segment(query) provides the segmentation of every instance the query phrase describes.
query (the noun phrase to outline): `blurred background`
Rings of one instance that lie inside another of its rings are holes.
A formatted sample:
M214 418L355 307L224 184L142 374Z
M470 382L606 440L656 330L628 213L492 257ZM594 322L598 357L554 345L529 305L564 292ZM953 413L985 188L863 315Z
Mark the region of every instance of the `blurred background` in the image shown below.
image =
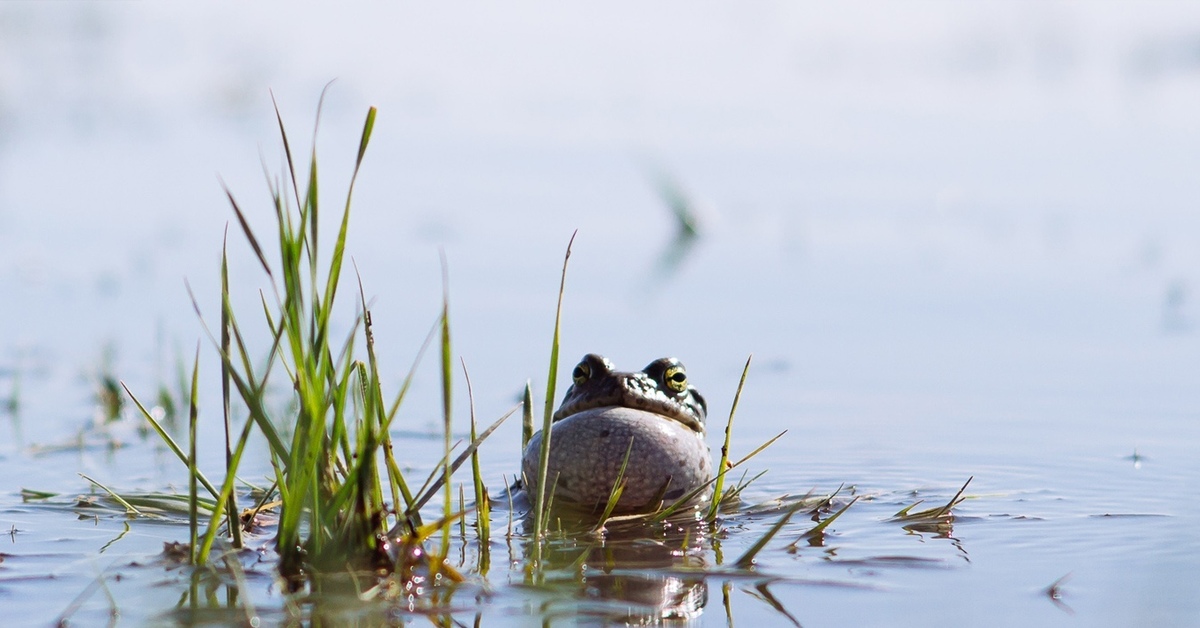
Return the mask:
M448 258L456 347L474 373L479 404L497 414L530 378L542 384L561 258L570 234L579 229L565 303L564 370L586 351L600 352L631 368L668 353L682 357L719 406L727 406L745 355L756 354L764 393L747 401L775 422L799 425L826 412L885 425L903 419L963 426L963 415L986 411L1014 421L1051 408L1081 438L1074 415L1132 452L1138 437L1131 415L1195 413L1200 225L1200 10L1185 4L1051 3L860 3L850 7L768 2L695 8L685 3L566 8L547 3L437 8L401 4L287 5L14 2L0 5L0 362L8 373L23 373L24 409L44 426L73 425L90 411L92 387L79 383L103 368L145 388L173 378L174 367L202 336L183 283L189 281L210 317L216 315L217 271L223 231L232 217L221 182L237 196L262 234L272 221L265 174L283 171L272 92L299 154L307 152L320 92L331 80L318 136L326 207L340 205L367 106L379 106L379 120L357 193L349 247L374 305L385 362L399 381L436 314L441 292L438 249ZM249 316L265 283L234 224L232 273ZM681 236L670 206L685 205L697 224L697 237ZM415 425L433 425L415 401Z
M51 441L90 422L108 377L151 395L202 342L207 404L218 407L217 368L184 286L190 283L206 320L216 321L222 236L232 217L221 182L236 196L265 242L272 222L267 182L284 168L272 92L299 157L309 151L319 95L329 82L317 136L326 216L341 204L368 106L380 108L375 133L356 189L349 248L370 298L384 372L398 385L441 306L440 250L447 256L455 349L470 370L480 417L496 417L514 403L527 378L543 391L562 255L577 229L565 301L562 374L585 352L599 352L630 369L667 354L682 358L722 424L747 355L756 356L734 435L742 452L786 427L790 436L762 456L772 471L763 494L858 482L869 489L903 492L931 484L952 490L973 474L985 516L1031 512L1048 523L1044 547L1005 526L974 528L972 579L934 582L983 609L1031 592L1073 569L1092 609L1135 607L1195 618L1193 578L1200 554L1193 497L1200 486L1200 341L1200 4L1043 2L607 4L590 7L533 2L436 6L407 3L304 3L0 2L0 395L14 427L0 454L16 470L23 446ZM231 275L244 328L255 326L264 279L234 222L230 235ZM436 369L427 363L401 415L403 431L439 431ZM515 423L484 448L495 486L516 467ZM77 470L105 469L106 461L82 455L77 464L43 468L39 489L78 487ZM1119 512L1169 516L1148 531L1085 519ZM983 560L1013 550L1036 567ZM671 207L687 209L696 235L682 232ZM137 480L161 489L156 471ZM1149 574L1130 589L1129 572Z
M0 351L50 370L78 368L110 347L124 371L152 376L160 354L200 337L182 282L213 295L222 231L231 217L218 176L266 227L270 217L263 167L279 173L282 161L270 96L272 90L299 152L307 151L318 95L331 79L319 138L328 207L340 202L367 106L379 106L379 123L359 187L350 244L400 371L434 315L439 294L438 247L448 256L459 346L485 394L507 395L544 364L560 258L571 231L580 229L567 298L566 359L596 350L632 367L669 352L694 361L725 388L751 351L802 391L1042 394L1138 405L1179 394L1195 381L1200 187L1200 11L1182 3L856 3L852 8L769 2L696 8L686 3L564 8L549 3L435 8L401 4L286 5L13 2L0 12ZM664 187L682 193L699 216L699 237L679 244ZM264 286L251 264L234 269L235 280Z

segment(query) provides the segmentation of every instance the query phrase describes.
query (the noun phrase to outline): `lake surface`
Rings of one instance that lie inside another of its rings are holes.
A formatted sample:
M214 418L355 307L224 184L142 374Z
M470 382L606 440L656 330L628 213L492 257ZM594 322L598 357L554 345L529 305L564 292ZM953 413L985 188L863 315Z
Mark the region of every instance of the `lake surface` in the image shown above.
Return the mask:
M163 542L186 541L186 524L127 518L73 499L95 491L79 473L123 491L186 491L184 468L140 427L133 412L98 433L99 391L107 374L149 400L201 344L202 435L219 469L219 368L184 287L187 279L210 325L218 312L220 246L231 213L220 183L224 181L263 233L272 219L262 168L279 173L282 161L268 88L273 90L297 151L307 151L318 94L331 78L318 136L325 207L340 204L368 105L379 106L379 122L356 189L349 247L370 299L384 376L395 391L441 306L440 250L448 259L454 351L467 364L481 421L497 417L513 405L528 378L543 391L562 255L578 229L567 281L560 387L579 356L595 351L632 370L666 354L680 357L711 406L709 443L716 448L746 356L755 356L733 430L735 457L786 429L783 439L747 464L760 478L714 544L634 574L692 573L684 584L706 594L696 625L799 624L806 626L964 624L1200 625L1200 255L1200 11L1184 4L861 4L853 10L775 3L696 9L685 3L572 10L548 4L450 9L392 6L177 5L20 3L0 4L0 377L0 604L7 624L47 625L67 612L81 626L108 622L115 606L121 623L235 621L176 608L191 584L187 570L163 561ZM488 625L599 623L614 605L580 596L574 580L549 590L522 587L520 541L494 542L492 570L464 587L454 619ZM786 495L829 494L843 484L860 497L818 547L784 548L814 523L798 515L759 556L753 574L726 568L782 514L761 505ZM406 463L423 476L440 451L440 396L434 363L424 363L397 422ZM287 620L268 551L247 556L246 599L267 625ZM239 310L252 322L265 281L234 223L230 236L231 273ZM920 533L889 519L906 504L944 504L972 477L952 530ZM485 476L494 493L517 468L520 427L507 423L482 449ZM666 176L699 208L699 237L682 244L657 185ZM333 604L311 611L336 622L426 621L399 608L362 611ZM463 382L456 383L456 427L465 433L468 400ZM61 494L47 501L22 501L21 488ZM95 440L67 447L82 429ZM246 478L269 472L261 459Z

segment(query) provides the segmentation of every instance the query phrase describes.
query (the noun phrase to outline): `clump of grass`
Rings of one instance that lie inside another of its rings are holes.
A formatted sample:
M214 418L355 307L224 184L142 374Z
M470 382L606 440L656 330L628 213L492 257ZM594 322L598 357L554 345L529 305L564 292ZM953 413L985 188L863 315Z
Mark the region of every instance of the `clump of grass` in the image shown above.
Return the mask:
M268 492L248 514L239 516L234 482L248 438L255 432L267 441L279 508L276 544L280 572L293 591L312 581L309 576L332 571L385 568L403 576L421 567L450 581L462 579L442 562L448 550L450 526L465 513L452 513L451 476L508 414L477 436L472 412L472 442L456 460L450 462L451 400L449 297L445 294L436 329L440 334L442 389L446 455L425 490L414 493L400 469L388 431L412 380L412 371L390 402L385 402L375 351L371 315L359 280L358 313L347 336L338 342L333 336L332 323L341 281L353 191L374 126L376 109L369 108L335 237L322 239L316 146L308 160L307 181L301 183L283 120L275 109L288 169L282 181L270 183L279 257L272 262L231 191L225 191L244 236L271 285L274 304L265 295L260 306L271 341L266 365L256 369L230 297L227 254L221 253L221 331L208 334L221 359L222 415L225 432L225 479L219 487L208 481L196 465L195 436L198 367L193 370L188 452L184 451L135 397L140 412L189 470L193 563L206 563L223 520L233 547L241 545L239 518L251 519L272 498ZM268 411L267 381L282 370L294 395L292 414L283 417ZM422 524L420 509L441 487L445 490L443 516L433 524ZM247 414L241 434L234 434L231 400L236 393ZM475 459L474 470L477 500L484 518L487 514L486 494ZM441 548L435 551L410 551L441 530ZM208 515L208 528L202 536L195 529L199 516ZM367 360L354 359L355 349L365 347ZM332 242L327 259L318 245ZM411 557L421 557L422 565L411 564ZM416 360L434 337L431 333ZM201 500L199 486L210 494Z
M264 303L265 321L274 338L269 364L261 375L255 373L231 304L227 283L223 285L221 352L224 381L230 381L249 411L251 421L268 441L282 505L276 542L282 574L298 587L310 571L336 570L347 564L364 568L381 555L379 539L388 529L389 506L384 499L383 484L408 497L407 485L397 465L385 465L386 479L377 472L380 448L390 447L389 427L400 401L399 395L389 411L384 404L374 351L369 310L364 306L349 335L339 346L331 338L331 321L340 284L353 191L374 126L376 109L369 109L327 268L321 268L318 171L315 145L309 161L308 178L303 194L286 131L277 112L295 210L281 185L272 185L271 193L276 217L279 258L277 266L271 266L232 193L226 192L246 238L275 289L275 312ZM274 365L281 363L295 392L298 409L287 443L266 410L264 386ZM360 330L369 355L367 364L353 358L354 341ZM228 408L230 386L222 392Z

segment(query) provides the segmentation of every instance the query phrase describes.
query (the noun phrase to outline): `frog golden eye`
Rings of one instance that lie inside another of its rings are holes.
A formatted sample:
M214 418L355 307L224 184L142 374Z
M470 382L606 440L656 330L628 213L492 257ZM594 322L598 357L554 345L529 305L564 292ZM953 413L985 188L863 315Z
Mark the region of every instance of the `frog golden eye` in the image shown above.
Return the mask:
M676 392L684 392L687 387L687 377L684 369L680 366L671 366L665 371L664 380L667 387Z
M587 381L591 375L591 366L586 362L580 362L574 369L572 374L573 380L576 385L581 385Z

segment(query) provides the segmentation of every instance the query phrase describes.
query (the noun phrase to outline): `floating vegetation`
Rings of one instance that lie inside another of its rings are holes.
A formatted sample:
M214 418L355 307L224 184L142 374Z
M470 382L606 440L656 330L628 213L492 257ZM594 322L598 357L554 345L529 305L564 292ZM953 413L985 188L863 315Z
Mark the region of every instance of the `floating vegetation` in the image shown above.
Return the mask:
M811 547L822 547L825 543L826 529L860 499L860 496L856 496L838 510L823 520L819 518L822 511L831 508L834 499L844 486L842 485L830 495L820 501L811 511L812 520L818 522L814 527L804 532L786 548L788 552L793 553L798 552L800 541L806 541Z
M906 530L920 532L928 532L948 535L952 530L952 525L955 519L952 510L966 499L962 494L973 479L972 475L962 486L950 501L941 506L918 511L912 510L924 501L920 500L903 508L892 517L891 521L903 523Z

